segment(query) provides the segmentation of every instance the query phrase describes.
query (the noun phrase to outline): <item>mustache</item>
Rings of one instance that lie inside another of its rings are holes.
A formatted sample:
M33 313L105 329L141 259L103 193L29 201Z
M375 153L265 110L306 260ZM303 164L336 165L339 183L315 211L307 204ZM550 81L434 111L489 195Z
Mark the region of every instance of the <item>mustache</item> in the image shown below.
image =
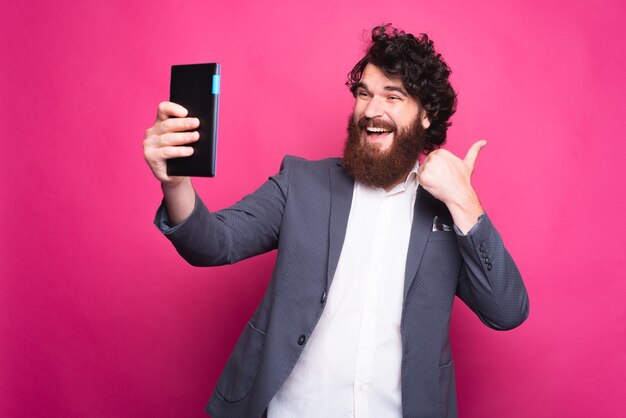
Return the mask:
M369 127L374 128L381 128L392 132L396 132L396 126L394 123L386 121L376 118L368 118L362 115L357 122L357 126L361 131Z

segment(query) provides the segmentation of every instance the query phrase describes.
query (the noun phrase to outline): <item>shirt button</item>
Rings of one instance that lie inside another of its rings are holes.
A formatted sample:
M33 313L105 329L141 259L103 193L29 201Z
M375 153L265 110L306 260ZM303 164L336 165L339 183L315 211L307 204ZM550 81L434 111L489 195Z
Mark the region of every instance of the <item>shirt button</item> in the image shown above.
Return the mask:
M304 334L302 335L298 338L298 343L299 345L303 345L306 341L306 337Z
M369 385L367 384L362 384L360 388L361 391L367 391L369 389Z

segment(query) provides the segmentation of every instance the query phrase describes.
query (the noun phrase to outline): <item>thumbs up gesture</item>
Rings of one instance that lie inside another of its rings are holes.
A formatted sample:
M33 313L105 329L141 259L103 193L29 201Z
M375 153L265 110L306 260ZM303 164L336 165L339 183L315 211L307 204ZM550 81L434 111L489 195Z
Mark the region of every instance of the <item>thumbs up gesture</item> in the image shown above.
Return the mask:
M464 159L459 158L447 150L439 149L430 153L420 166L418 170L418 180L422 187L446 205L450 211L456 226L464 233L467 233L476 222L479 216L484 213L477 195L471 184L471 177L480 151L487 143L484 139L474 143L469 149Z

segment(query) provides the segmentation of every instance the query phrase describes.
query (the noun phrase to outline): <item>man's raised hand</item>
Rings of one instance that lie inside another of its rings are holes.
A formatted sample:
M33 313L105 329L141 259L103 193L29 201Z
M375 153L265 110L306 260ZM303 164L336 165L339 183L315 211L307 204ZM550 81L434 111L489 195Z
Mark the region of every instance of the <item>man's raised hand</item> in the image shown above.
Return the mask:
M189 112L183 107L173 102L161 102L158 107L157 116L154 125L146 130L143 143L144 157L156 178L164 185L174 186L184 181L185 177L171 177L166 174L166 160L173 158L191 156L194 148L180 145L192 143L198 140L199 136L198 131L185 132L199 127L199 119L186 117Z
M464 234L475 224L477 219L483 212L479 199L471 183L471 177L480 151L487 143L484 139L474 143L469 149L464 159L459 158L447 150L441 149L431 152L419 167L418 172L418 180L422 187L438 199L445 203L452 215L455 223Z
M144 157L156 178L161 182L165 204L171 226L175 225L181 222L191 214L195 204L195 193L189 177L168 176L166 168L168 159L193 155L193 148L189 146L179 146L192 143L200 139L197 131L185 132L199 127L199 119L186 117L188 112L183 106L170 102L161 102L158 107L157 115L154 125L146 130L143 143Z

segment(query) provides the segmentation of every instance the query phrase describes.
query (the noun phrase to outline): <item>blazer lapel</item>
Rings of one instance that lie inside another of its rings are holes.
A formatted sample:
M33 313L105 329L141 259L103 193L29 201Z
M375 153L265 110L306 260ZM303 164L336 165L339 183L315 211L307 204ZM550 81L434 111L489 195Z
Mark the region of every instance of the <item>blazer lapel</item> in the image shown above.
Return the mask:
M405 270L405 276L403 296L405 300L409 290L415 278L428 240L432 229L432 224L434 217L439 211L436 208L444 204L436 199L421 186L419 186L417 192L409 245Z
M346 230L352 202L354 183L352 179L347 175L339 162L337 165L330 168L329 172L331 195L331 205L329 225L329 249L327 271L327 289L329 288L334 276L345 238Z

